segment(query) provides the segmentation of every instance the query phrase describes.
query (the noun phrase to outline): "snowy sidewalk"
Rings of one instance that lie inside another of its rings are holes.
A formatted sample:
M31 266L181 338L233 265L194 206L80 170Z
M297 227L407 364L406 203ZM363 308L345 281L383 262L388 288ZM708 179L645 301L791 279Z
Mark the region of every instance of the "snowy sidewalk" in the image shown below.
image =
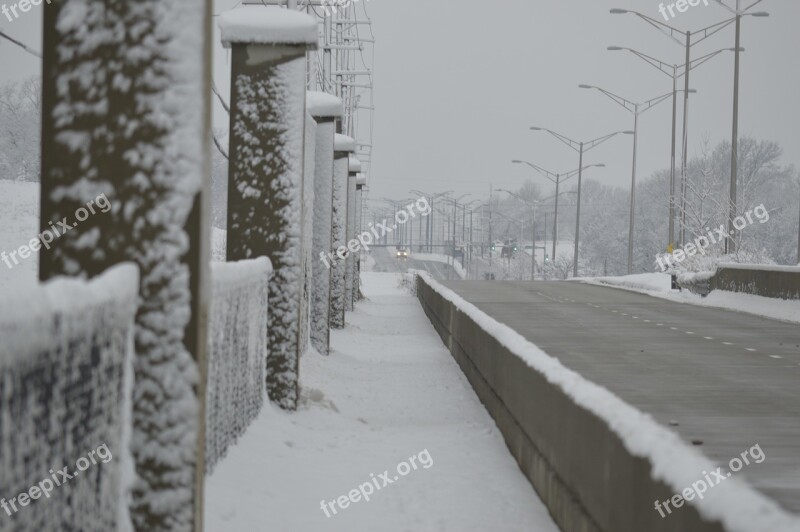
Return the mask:
M275 530L305 532L329 530L356 531L516 531L557 532L557 527L510 455L497 428L435 332L415 298L397 288L398 274L368 273L363 275L367 298L348 319L348 329L332 333L334 351L328 359L314 354L301 360L302 401L298 412L288 415L269 405L207 480L206 503L206 529L211 532L266 531ZM368 503L361 499L327 518L320 501L334 501L373 479L382 487L371 495ZM418 456L426 449L432 465L425 454L405 476L398 475L398 464ZM376 479L388 469L390 485Z

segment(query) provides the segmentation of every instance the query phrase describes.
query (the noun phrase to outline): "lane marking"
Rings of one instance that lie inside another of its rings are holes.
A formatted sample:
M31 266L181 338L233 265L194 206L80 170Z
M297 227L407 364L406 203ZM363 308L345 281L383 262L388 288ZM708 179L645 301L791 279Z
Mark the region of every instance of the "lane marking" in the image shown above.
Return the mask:
M733 343L729 342L721 342L725 345L730 346L734 345Z
M671 330L679 330L675 327L670 327Z
M694 335L695 333L690 331L686 331L686 334L690 335Z
M745 348L747 351L751 352L755 352L758 350L751 348Z
M782 357L777 355L770 355L771 358L776 359L782 359Z
M704 337L704 339L708 340L712 340L715 338L711 337Z

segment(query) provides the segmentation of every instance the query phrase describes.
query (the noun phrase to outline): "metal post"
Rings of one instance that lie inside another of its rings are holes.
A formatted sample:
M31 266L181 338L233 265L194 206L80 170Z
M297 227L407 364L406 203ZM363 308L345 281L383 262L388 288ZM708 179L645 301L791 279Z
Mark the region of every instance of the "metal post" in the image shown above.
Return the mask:
M559 192L561 176L556 174L555 206L554 218L553 235L552 256L552 260L555 261L556 255L556 245L558 237L558 208Z
M633 274L633 258L634 236L635 214L636 171L637 163L638 129L639 106L638 103L635 107L634 117L635 115L634 133L633 154L632 175L631 194L630 192L631 200L629 230L628 257L628 274Z
M691 68L690 56L691 48L691 32L687 31L686 34L685 57L685 80L684 97L683 120L682 151L681 190L681 211L680 244L683 245L686 241L686 227L687 181L688 177L687 173L688 159L688 122L690 70Z
M535 254L536 246L535 217L535 204L533 201L531 204L531 231L532 243L531 266L531 281L535 281Z
M573 277L578 277L578 266L579 244L580 221L581 199L583 157L584 143L580 142L579 159L578 184L576 223L574 249L573 272Z
M732 133L731 156L730 195L728 229L730 237L725 240L725 254L734 253L736 249L735 239L731 236L735 233L734 220L736 216L737 196L738 156L738 131L739 97L740 57L741 21L740 0L737 0L737 13L735 25L735 59L734 82L733 107L733 120Z
M668 241L670 248L674 247L675 241L675 194L676 160L676 147L677 141L676 137L677 121L677 65L673 65L673 98L672 121L671 154L669 204L669 236Z

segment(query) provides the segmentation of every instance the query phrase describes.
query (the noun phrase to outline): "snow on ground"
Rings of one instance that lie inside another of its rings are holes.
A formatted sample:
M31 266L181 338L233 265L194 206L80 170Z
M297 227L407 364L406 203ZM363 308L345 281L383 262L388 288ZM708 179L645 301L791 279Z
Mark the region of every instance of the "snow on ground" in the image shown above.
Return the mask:
M793 301L719 290L714 290L705 298L685 290L680 292L671 290L670 275L663 273L648 273L634 275L615 277L581 278L576 281L600 285L609 285L619 288L630 290L677 302L741 312L774 319L796 323L800 323L800 301Z
M453 260L452 257L442 254L420 253L411 253L411 258L420 261L427 261L444 263L449 264L453 267L461 279L466 279L467 273L463 266L461 264L460 259Z
M348 329L332 332L332 355L326 359L312 352L301 360L302 395L298 412L289 415L269 405L206 482L206 522L208 531L269 530L316 531L320 530L433 531L558 531L547 511L509 454L501 435L421 309L416 299L397 288L399 274L365 273L362 286L368 298L348 319ZM328 518L320 507L322 500L332 501L387 471L392 484L375 491L367 503L362 499ZM426 450L433 464L427 468L419 467L394 481L398 464Z
M4 180L0 180L0 252L8 253L18 250L21 246L26 245L39 234L39 184L35 183ZM26 259L18 259L19 264L15 264L9 257L12 267L10 269L4 261L0 260L0 290L5 288L35 285L38 279L38 251L33 253Z

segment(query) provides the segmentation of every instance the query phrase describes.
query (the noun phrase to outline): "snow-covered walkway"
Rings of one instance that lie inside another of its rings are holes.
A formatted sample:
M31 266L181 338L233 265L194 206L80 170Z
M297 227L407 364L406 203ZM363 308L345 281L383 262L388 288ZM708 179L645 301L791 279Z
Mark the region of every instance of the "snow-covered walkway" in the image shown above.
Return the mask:
M206 505L206 529L213 532L264 531L482 531L486 530L556 532L557 528L508 451L499 432L428 321L416 299L397 287L398 274L368 273L363 275L367 298L348 319L348 329L332 333L334 351L328 359L312 354L301 361L302 401L298 413L286 414L268 404L242 439L207 480ZM370 483L379 485L366 503L359 493L351 503L344 500L350 491ZM340 498L348 507L335 506L337 514L327 518L320 503ZM389 485L378 478L388 470ZM416 469L409 465L414 456Z

